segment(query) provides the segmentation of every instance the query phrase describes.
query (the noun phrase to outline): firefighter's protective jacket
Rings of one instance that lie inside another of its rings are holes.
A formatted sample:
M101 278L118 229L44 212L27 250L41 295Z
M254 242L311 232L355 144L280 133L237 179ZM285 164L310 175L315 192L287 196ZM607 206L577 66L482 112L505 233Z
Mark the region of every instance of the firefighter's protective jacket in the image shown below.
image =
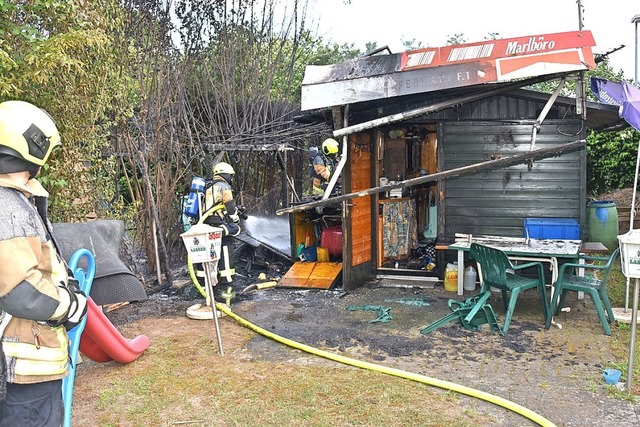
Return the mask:
M329 179L334 168L333 162L321 153L319 152L313 160L312 182L313 186L313 195L324 195L324 187L325 183L329 181Z
M232 189L231 185L222 177L216 175L213 179L213 185L206 191L205 204L205 212L214 211L206 222L215 226L223 226L223 235L237 235L240 231L238 224L240 220L239 216L239 212L234 200Z
M0 173L0 261L0 321L9 313L11 318L2 334L2 345L7 363L7 381L13 383L34 383L64 378L67 374L69 341L64 326L51 327L47 321L56 321L63 318L69 310L70 302L68 293L59 287L67 284L67 271L64 263L57 254L40 216L30 200L32 196L47 197L48 193L34 178L25 185L19 185L7 175Z

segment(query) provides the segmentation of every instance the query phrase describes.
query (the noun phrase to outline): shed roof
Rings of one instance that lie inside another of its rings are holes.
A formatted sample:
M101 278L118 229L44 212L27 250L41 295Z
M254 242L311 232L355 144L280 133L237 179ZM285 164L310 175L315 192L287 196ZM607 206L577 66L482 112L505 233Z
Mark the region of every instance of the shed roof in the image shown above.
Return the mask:
M349 104L350 113L362 116L386 116L405 112L419 105L424 106L442 104L458 105L466 103L472 94L477 94L479 98L491 96L498 93L505 93L510 96L533 101L545 102L551 98L551 94L523 88L534 84L559 79L574 73L559 73L551 75L539 76L513 82L476 85L468 87L456 88L410 95L391 97ZM616 106L597 102L587 101L586 127L591 130L604 131L616 131L628 127L628 123L618 115L619 108ZM332 123L331 108L320 108L305 112L294 119L298 122L305 123L323 122ZM567 106L575 105L577 99L570 97L560 97L555 100L555 104Z
M349 105L350 112L375 117L399 114L398 120L402 120L402 114L420 106L439 104L446 108L508 91L511 96L546 102L552 95L520 89L533 84L567 77L595 67L595 61L590 48L595 45L591 31L584 30L504 39L420 49L401 53L366 56L326 66L307 66L302 88L302 115L295 119L300 122L332 122L331 107ZM595 102L587 102L586 127L595 130L615 130L625 127L626 123L618 117L617 108ZM555 102L566 105L575 104L576 98L558 98ZM415 110L411 114L421 113Z
M320 66L310 65L306 67L302 87L301 110L307 110L441 90L510 81L537 76L583 71L595 68L595 61L591 48L596 44L589 30L501 39L431 48L424 48L400 53L365 56L335 64Z

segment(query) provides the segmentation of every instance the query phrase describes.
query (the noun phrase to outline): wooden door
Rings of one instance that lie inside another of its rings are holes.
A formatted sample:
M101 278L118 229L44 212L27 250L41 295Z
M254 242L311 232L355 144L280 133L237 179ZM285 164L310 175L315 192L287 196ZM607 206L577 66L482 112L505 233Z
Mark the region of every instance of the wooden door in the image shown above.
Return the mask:
M372 220L372 200L373 196L369 195L364 197L358 197L343 203L343 228L344 232L343 265L343 285L345 289L353 289L367 281L372 280L375 276L374 255L373 257L375 229ZM343 184L345 193L355 192L373 187L372 168L372 133L368 131L349 136L349 158Z

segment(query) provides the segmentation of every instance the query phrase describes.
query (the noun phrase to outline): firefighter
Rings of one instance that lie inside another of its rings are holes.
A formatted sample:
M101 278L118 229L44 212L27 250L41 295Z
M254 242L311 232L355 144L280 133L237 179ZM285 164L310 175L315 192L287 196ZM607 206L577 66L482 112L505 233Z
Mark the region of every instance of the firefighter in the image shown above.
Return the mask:
M235 172L233 168L229 163L221 162L215 165L213 172L213 184L206 190L205 205L205 223L214 226L222 228L223 232L222 243L220 258L218 262L218 275L220 279L227 283L231 283L235 275L235 271L230 247L233 242L233 237L239 235L241 231L240 224L240 219L247 219L246 210L243 206L237 206L234 200L232 189L232 185Z
M338 143L335 139L329 138L322 143L321 149L315 156L312 162L313 168L311 172L312 176L313 189L312 192L313 196L323 196L332 173L335 172L335 159L338 152Z
M0 219L0 348L4 353L0 380L6 379L6 395L0 405L0 427L31 426L60 426L63 422L62 379L68 374L69 346L67 331L77 325L86 313L87 296L75 286L76 282L68 278L66 265L57 250L51 235L51 225L46 216L47 192L35 178L46 163L52 151L61 145L61 138L53 120L45 111L29 103L21 101L9 101L0 103Z

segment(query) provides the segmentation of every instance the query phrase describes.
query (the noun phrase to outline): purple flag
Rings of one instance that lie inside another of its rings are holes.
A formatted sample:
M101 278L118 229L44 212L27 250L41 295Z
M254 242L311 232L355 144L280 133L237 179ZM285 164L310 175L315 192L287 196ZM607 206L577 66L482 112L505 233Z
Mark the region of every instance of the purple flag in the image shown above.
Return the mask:
M624 99L620 115L632 126L637 130L640 131L640 89L626 82L622 82Z
M591 90L600 101L607 104L620 106L619 116L636 129L640 131L640 90L626 81L621 82L613 82L601 78L591 77L590 84Z
M622 105L623 101L623 89L621 84L617 82L612 82L605 79L595 77L591 77L590 82L590 87L595 96L603 103L613 105Z

